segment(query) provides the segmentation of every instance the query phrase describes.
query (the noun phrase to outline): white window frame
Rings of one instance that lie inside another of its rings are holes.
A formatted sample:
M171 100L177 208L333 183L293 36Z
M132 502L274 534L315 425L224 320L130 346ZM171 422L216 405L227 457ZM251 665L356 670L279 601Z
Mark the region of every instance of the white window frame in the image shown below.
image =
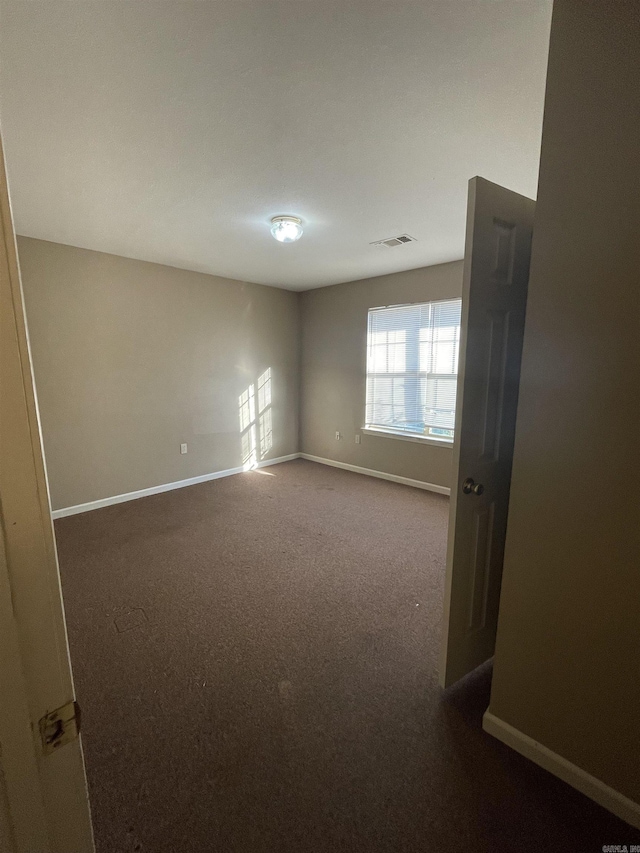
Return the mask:
M368 435L386 438L390 438L442 447L452 448L455 440L455 432L453 437L440 437L409 432L405 430L395 430L391 427L367 423L367 405L368 381L371 374L369 370L370 324L372 313L381 310L408 307L432 305L443 302L451 302L460 297L449 297L444 299L415 303L408 303L370 308L367 313L367 334L365 370L365 410L364 425L360 430ZM398 373L390 372L389 375L402 375L413 372L402 371ZM458 347L460 340L460 333L458 333ZM454 375L457 379L457 374L447 374L447 376ZM432 374L435 376L445 374ZM430 375L425 372L425 376Z
M437 438L433 436L429 436L397 431L390 429L383 429L382 427L366 426L361 427L361 432L371 436L396 439L423 444L430 444L435 446L451 448L454 442L454 438Z

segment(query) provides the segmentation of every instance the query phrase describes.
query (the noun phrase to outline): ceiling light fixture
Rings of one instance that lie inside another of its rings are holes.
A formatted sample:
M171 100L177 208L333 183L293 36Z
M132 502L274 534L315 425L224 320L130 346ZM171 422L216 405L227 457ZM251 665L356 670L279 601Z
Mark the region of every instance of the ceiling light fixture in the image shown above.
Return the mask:
M291 216L276 216L271 219L271 233L276 240L283 243L289 243L297 241L303 234L302 222L299 218Z

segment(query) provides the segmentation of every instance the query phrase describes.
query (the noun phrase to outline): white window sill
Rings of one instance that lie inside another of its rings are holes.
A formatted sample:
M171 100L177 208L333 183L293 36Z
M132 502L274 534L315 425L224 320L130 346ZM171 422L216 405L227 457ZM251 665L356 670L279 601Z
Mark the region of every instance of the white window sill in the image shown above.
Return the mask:
M366 434L375 436L392 438L412 442L450 448L453 448L453 440L440 439L430 436L413 435L391 430L385 430L380 428L364 427L360 431Z

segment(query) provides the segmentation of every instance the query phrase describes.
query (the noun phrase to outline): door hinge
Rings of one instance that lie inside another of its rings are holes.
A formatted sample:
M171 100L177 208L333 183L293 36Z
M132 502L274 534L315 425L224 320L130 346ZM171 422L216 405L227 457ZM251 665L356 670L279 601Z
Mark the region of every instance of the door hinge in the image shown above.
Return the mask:
M44 715L39 721L39 725L44 756L49 755L64 745L77 738L80 732L80 722L81 714L79 705L76 701L72 701L51 712Z

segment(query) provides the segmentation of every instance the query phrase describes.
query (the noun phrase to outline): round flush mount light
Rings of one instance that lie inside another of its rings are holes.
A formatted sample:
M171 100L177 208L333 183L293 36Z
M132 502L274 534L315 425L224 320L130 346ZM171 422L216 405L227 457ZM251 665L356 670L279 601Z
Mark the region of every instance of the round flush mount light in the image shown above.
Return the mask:
M271 233L276 240L283 243L289 243L297 241L303 234L302 222L299 218L291 216L276 216L271 219Z

